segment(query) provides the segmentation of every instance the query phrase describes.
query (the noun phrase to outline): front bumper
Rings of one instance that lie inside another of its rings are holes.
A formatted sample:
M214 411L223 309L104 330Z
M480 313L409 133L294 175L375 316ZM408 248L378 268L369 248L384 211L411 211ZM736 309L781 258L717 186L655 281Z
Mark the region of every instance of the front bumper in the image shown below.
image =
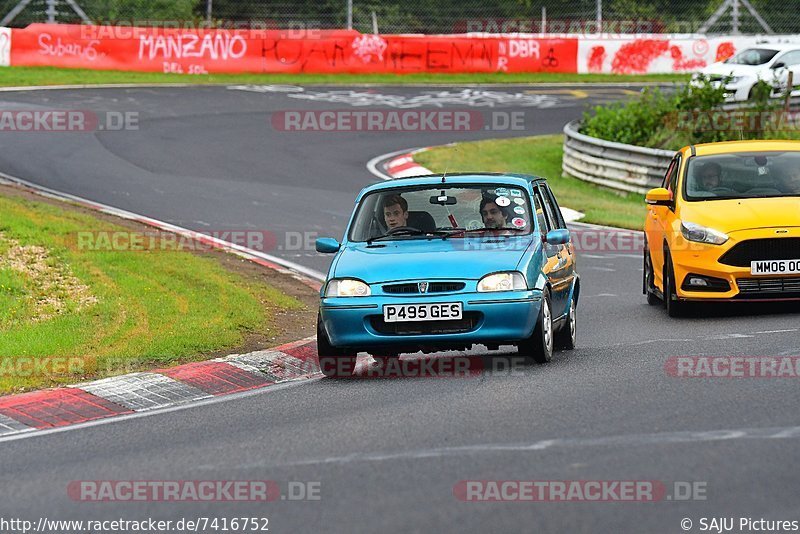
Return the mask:
M726 253L742 242L758 239L768 239L777 238L775 229L767 228L734 232L729 234L729 240L722 245L710 245L688 242L679 235L670 250L674 268L677 297L686 300L720 301L733 300L763 301L792 300L800 299L800 275L752 275L749 267L728 265L719 261ZM727 282L728 290L718 288L687 288L687 279L691 274ZM784 234L780 234L782 238L800 238L800 228L790 228ZM766 260L772 258L757 258Z
M406 296L387 296L322 298L320 306L320 317L331 344L336 347L362 350L383 349L395 352L405 352L430 349L434 350L457 349L468 347L474 344L500 344L517 342L531 336L540 311L541 291L535 290L487 293L470 292L445 295L437 294ZM383 305L390 304L454 303L461 302L465 320L458 323L450 321L404 323L383 323ZM393 332L387 325L405 325L400 332Z

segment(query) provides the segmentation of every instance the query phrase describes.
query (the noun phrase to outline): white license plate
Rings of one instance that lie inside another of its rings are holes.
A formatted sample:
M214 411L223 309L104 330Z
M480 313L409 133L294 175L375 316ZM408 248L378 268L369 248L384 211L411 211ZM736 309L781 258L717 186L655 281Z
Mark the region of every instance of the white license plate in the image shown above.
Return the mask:
M432 303L430 304L413 304L385 305L383 309L384 318L384 322L436 321L434 320L457 320L462 319L462 303Z
M751 274L756 275L794 274L800 274L800 259L794 260L760 260L751 262Z

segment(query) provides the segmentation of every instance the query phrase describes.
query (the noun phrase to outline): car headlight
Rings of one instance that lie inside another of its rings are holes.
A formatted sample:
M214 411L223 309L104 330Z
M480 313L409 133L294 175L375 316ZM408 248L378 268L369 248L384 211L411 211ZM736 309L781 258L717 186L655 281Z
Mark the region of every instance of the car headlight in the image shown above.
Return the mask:
M325 296L328 297L362 297L371 295L370 287L365 283L356 279L334 279L329 282L327 286Z
M502 272L488 275L482 278L479 282L477 288L477 292L492 292L503 291L522 290L527 289L527 284L522 274L518 272Z
M731 84L737 84L745 80L745 77L743 76L735 76L731 78L730 79L728 83Z
M719 245L723 244L728 240L728 236L726 234L711 228L704 227L698 224L687 222L681 222L681 232L684 238L689 241Z

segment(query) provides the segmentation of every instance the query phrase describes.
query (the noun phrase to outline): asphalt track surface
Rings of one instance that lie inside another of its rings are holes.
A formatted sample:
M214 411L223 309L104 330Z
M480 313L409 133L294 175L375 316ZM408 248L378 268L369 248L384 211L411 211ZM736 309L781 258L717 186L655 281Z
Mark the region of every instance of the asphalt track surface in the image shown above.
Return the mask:
M0 517L31 519L172 519L204 517L268 517L270 532L319 531L404 531L681 532L681 519L691 519L697 532L703 517L799 520L800 392L796 378L692 379L671 377L664 368L670 356L767 356L800 354L798 306L703 307L695 318L669 319L660 307L648 307L641 294L641 258L633 252L596 251L579 257L583 288L579 312L579 348L557 354L550 364L465 378L314 380L190 408L0 443ZM505 103L497 110L525 112L526 130L431 133L304 133L275 131L269 120L271 112L290 109L352 109L352 105L290 98L286 92L252 92L220 88L102 89L2 93L2 109L84 109L140 112L139 130L85 134L0 133L0 171L53 188L195 229L264 229L274 232L313 232L340 237L358 189L376 180L363 167L368 159L393 150L471 139L559 132L566 121L579 117L586 105L626 96L621 90L555 93L548 107L523 107ZM319 481L320 501L255 503L76 502L68 496L67 485L76 480L230 480ZM461 480L649 480L665 482L671 494L673 481L705 483L705 500L646 502L463 502L454 497L454 486ZM272 252L322 272L330 259L310 252L277 249ZM414 99L431 88L355 88ZM505 87L485 90L534 94L542 89ZM510 362L515 352L500 350L494 359ZM443 109L464 108L462 104L443 104Z

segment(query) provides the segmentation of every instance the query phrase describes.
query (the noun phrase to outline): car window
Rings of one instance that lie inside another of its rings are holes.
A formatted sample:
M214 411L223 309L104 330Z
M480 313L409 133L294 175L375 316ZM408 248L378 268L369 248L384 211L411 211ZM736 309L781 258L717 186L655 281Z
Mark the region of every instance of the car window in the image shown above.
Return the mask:
M747 65L753 66L767 64L778 52L778 50L761 48L749 48L751 49L746 49L725 61L726 64Z
M545 201L550 206L550 210L554 217L554 224L560 229L566 229L566 223L563 218L561 211L549 186L544 183L539 186L542 191Z
M350 228L349 239L358 242L384 236L388 231L398 227L407 227L424 232L431 232L462 228L473 230L489 229L498 230L512 230L518 234L526 234L531 232L530 204L525 189L515 185L490 184L462 185L443 184L434 186L409 186L377 191L365 195L360 202ZM420 235L409 235L397 235L396 239L419 239ZM451 237L463 239L464 233Z
M537 187L535 190L535 194L537 205L537 219L539 216L540 207L544 221L543 229L542 233L546 233L554 229L558 228L557 220L549 203L545 199L540 189Z
M537 223L540 233L544 234L548 232L550 229L549 223L546 216L543 204L537 189L534 192L534 208L536 213Z
M665 174L664 182L662 186L666 189L672 194L672 198L675 199L675 193L677 186L677 182L680 166L680 156L676 156L672 161L666 175Z
M688 164L684 190L685 199L692 201L751 198L800 196L800 151L736 153L713 155L691 158Z
M665 189L669 189L670 185L670 178L674 169L676 165L676 159L673 159L670 163L662 181L661 187Z
M800 50L794 50L787 53L777 58L777 62L783 62L787 67L794 66L800 64Z

